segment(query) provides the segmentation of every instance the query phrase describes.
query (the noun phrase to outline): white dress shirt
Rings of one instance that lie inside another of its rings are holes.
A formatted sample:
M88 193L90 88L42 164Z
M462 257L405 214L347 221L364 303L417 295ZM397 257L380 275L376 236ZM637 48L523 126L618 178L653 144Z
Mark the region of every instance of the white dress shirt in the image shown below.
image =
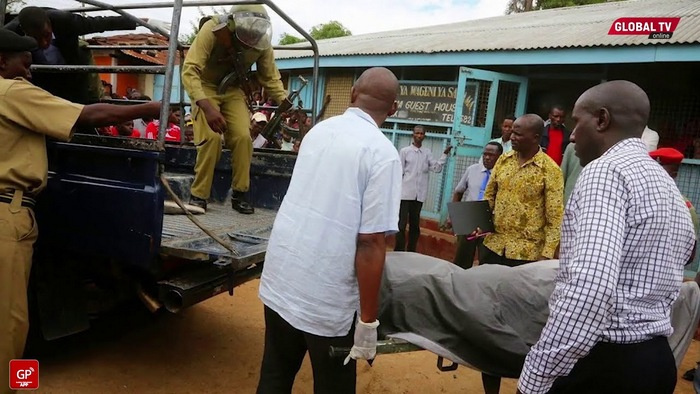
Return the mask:
M617 143L602 156L584 167L566 206L562 227L560 269L549 304L550 315L538 341L527 356L518 386L524 394L548 392L556 378L568 375L578 360L586 356L598 342L622 344L642 342L658 336L669 336L672 332L669 314L683 279L683 268L689 258L695 239L689 211L675 183L662 167L649 157L645 144L638 138L630 138Z
M501 153L507 153L511 151L512 149L512 142L513 141L509 140L505 142L504 143L502 137L500 137L489 141L492 142L497 142L502 145L503 149L503 152Z
M350 108L342 115L333 117L318 124L305 137L295 165L289 187L276 217L268 244L259 293L264 304L276 312L296 329L319 336L334 337L347 335L352 325L354 315L359 307L359 297L355 266L355 258L358 234L393 233L398 231L401 182L401 168L397 151L392 144L383 134L370 116L357 108Z
M455 189L455 193L463 193L467 192L462 201L475 201L479 199L480 189L486 176L487 170L484 165L479 162L468 167Z
M447 158L444 152L438 160L433 159L431 151L427 148L423 147L419 148L412 143L411 145L402 149L399 154L403 171L401 195L401 200L416 200L422 202L426 200L428 185L430 171L437 173L441 172Z

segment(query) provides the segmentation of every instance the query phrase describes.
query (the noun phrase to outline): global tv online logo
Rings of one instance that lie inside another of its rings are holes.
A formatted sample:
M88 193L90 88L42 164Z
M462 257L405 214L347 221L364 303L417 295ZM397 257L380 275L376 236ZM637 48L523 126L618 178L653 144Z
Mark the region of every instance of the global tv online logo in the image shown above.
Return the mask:
M678 26L681 19L680 17L623 17L615 20L612 24L607 35L646 35L650 39L670 39Z

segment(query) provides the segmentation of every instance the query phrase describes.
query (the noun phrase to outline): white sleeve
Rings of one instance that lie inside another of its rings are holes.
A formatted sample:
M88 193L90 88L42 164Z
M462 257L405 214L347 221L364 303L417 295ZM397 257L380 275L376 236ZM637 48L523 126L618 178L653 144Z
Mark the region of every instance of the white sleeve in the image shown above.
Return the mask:
M387 161L376 166L372 170L362 197L361 219L359 233L364 234L370 234L383 232L388 233L394 233L398 231L398 222L401 197L402 171L401 162L397 159Z
M456 193L464 193L467 189L468 178L471 167L469 167L462 176L454 191Z

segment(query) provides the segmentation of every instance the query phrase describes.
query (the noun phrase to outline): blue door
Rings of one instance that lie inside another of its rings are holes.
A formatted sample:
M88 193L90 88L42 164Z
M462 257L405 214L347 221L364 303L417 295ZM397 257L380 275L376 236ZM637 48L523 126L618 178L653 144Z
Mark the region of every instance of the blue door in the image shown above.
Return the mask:
M457 89L455 110L451 140L451 145L454 147L447 165L447 175L444 187L440 222L444 222L447 216L447 204L450 200L457 183L468 166L477 162L481 155L484 145L492 139L500 136L500 125L503 118L509 115L520 116L525 112L528 83L528 79L520 76L464 67L460 67Z

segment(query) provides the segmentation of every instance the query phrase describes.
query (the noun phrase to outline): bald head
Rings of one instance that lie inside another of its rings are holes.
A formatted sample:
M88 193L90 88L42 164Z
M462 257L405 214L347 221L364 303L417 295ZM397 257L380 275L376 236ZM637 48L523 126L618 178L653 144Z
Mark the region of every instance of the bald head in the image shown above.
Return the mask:
M619 80L604 83L593 87L584 92L577 101L572 112L572 117L576 124L571 137L576 143L576 152L583 166L599 157L611 147L622 140L629 138L640 138L647 123L650 110L650 104L647 94L637 85L628 81Z
M381 67L375 67L364 71L354 84L351 93L351 106L357 107L361 109L372 116L378 124L383 123L386 118L395 112L395 101L397 97L399 87L399 83L395 75L388 69Z
M628 137L640 137L647 124L650 110L650 103L647 94L637 85L631 82L623 80L618 80L600 84L589 89L580 96L577 103L594 115L600 115L601 111L607 110L610 116L609 123L609 131L618 132Z
M514 150L527 156L530 155L534 155L539 149L540 138L544 127L544 122L542 118L535 114L526 114L517 118L513 124L511 138L513 151Z

